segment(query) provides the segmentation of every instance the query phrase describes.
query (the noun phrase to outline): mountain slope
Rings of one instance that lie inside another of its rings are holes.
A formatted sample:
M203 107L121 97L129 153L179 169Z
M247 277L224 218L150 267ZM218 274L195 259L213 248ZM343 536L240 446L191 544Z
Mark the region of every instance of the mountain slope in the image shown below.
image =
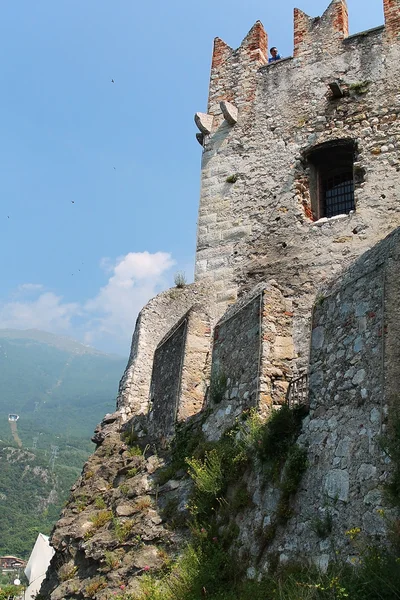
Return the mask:
M84 463L93 448L90 439L94 428L107 412L114 412L118 383L125 366L125 359L104 354L70 339L35 330L26 331L0 330L0 554L12 554L28 556L39 529L44 533L49 533L71 486L77 478ZM9 421L9 414L18 415L18 421Z

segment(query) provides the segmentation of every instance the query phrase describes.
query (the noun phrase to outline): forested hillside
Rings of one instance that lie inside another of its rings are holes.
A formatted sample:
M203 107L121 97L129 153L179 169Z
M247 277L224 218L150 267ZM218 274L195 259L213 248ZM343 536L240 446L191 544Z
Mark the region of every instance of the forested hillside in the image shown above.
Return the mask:
M11 554L28 557L38 531L49 533L68 494L93 446L90 439L94 428L106 413L114 411L118 382L125 366L125 359L103 354L69 339L37 331L0 330L0 554ZM16 422L9 422L9 414L19 415Z

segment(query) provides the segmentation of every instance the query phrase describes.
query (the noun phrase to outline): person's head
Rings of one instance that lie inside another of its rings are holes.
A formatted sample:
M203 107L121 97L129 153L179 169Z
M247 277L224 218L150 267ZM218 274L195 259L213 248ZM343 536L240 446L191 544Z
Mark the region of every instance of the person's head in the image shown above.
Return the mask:
M275 58L277 56L278 52L277 48L275 47L271 47L270 50L270 52L273 58Z

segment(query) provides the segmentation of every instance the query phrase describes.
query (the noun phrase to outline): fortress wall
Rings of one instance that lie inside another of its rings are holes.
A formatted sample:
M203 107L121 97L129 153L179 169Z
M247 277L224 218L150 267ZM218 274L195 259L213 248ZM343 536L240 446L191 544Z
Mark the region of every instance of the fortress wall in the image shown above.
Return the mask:
M162 341L155 351L150 392L150 409L149 418L153 429L161 436L166 436L173 431L176 420L181 382L182 365L187 332L188 315L185 315L171 333L167 335L166 339Z
M211 327L209 315L201 306L196 305L189 314L185 351L183 356L181 385L177 416L177 422L184 421L191 416L197 413L202 409L204 405L207 387L210 379L211 357Z
M279 530L275 541L268 551L278 551L281 561L296 557L307 556L325 570L329 561L336 559L336 553L349 560L358 552L344 532L353 528L361 528L360 543L365 544L374 539L378 544L385 539L387 522L396 514L385 502L382 485L388 475L391 463L380 448L379 438L390 425L389 401L394 401L393 393L398 385L398 363L392 362L400 353L398 330L400 317L399 274L391 271L392 266L400 257L400 228L375 248L361 257L343 276L335 281L314 307L310 369L310 412L304 421L299 443L308 449L309 466L296 497L293 517L286 528ZM268 521L276 507L276 497L267 488L258 501ZM332 518L332 530L325 540L316 534L316 521L325 522L328 513ZM385 519L378 513L382 508L385 512Z
M173 434L176 422L184 421L189 417L199 412L203 407L207 383L209 375L210 335L210 326L208 314L198 305L188 311L159 344L155 352L153 366L150 393L150 405L149 420L152 430L161 437L167 437Z
M287 305L279 289L271 285L262 284L230 308L215 328L212 358L211 379L207 407L212 409L203 426L203 430L209 439L218 439L223 431L232 426L243 411L257 407L263 415L268 413L272 407L283 404L291 371L291 360L293 356L293 343L291 335L291 312L287 310Z
M154 354L158 344L192 306L198 303L202 303L206 306L210 306L210 321L215 322L220 315L219 309L215 305L214 294L212 284L200 282L196 284L187 285L183 288L173 288L156 296L141 311L138 318L133 336L130 357L124 374L121 380L117 400L117 409L122 415L124 420L135 414L142 414L147 413L149 406L149 395Z
M400 73L400 44L392 36L389 44L384 27L346 38L346 25L337 23L337 8L344 19L342 2L333 2L333 10L325 12L325 20L312 20L307 44L295 57L262 67L257 71L255 92L245 108L240 106L236 125L217 121L210 134L205 137L202 161L202 183L199 213L196 280L212 279L221 294L242 294L252 289L258 282L274 278L282 287L285 295L293 300L295 348L300 364L305 364L308 351L311 306L318 288L400 224L400 98L398 84ZM311 200L310 168L306 152L318 144L338 139L353 140L356 146L354 167L356 188L355 194L356 210L351 214L315 222ZM347 95L334 99L328 85L332 81L338 81ZM231 90L236 90L237 78L245 76L238 71L230 79ZM325 43L320 37L326 35L335 42ZM233 175L238 177L233 184L226 180ZM356 84L369 81L365 89ZM229 87L224 78L224 91Z

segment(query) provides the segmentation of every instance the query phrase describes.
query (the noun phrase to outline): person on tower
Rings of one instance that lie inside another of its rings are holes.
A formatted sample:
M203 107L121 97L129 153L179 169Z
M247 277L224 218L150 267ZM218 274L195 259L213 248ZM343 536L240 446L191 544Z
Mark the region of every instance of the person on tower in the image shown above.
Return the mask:
M270 51L271 55L271 56L268 61L268 63L271 63L277 61L281 59L281 57L276 47L271 47Z

